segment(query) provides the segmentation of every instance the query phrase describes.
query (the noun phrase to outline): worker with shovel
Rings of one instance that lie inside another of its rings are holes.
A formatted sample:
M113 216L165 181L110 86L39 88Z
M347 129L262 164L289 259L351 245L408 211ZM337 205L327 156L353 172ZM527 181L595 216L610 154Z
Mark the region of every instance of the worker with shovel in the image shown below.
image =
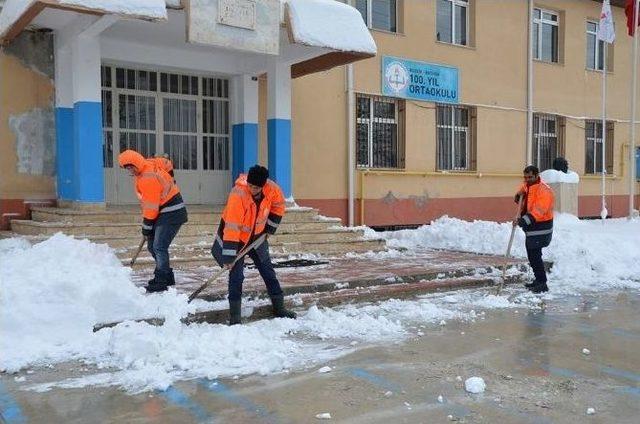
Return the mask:
M551 243L553 228L553 218L554 196L553 190L540 178L538 167L530 165L523 170L524 182L515 195L515 202L519 203L522 198L520 217L514 220L513 226L518 225L524 230L526 238L526 249L530 265L533 270L535 278L534 282L524 285L534 293L548 292L547 279L542 258L542 248L546 247Z
M120 167L125 168L135 180L135 190L141 204L143 217L142 228L142 235L147 238L147 246L156 263L154 278L150 280L146 288L147 292L155 292L166 291L170 285L175 285L175 279L173 271L170 267L168 248L182 225L188 220L186 207L176 183L163 167L153 160L144 158L141 154L133 150L126 150L120 154L118 159Z
M296 318L296 314L284 308L284 296L272 264L267 240L268 236L275 233L285 212L285 203L283 194L279 186L269 178L269 171L264 167L256 165L249 169L248 174L241 174L237 179L229 195L218 229L217 235L211 250L213 256L219 265L229 269L228 294L230 313L229 325L241 324L241 303L244 261L244 254L248 255L253 261L266 285L273 307L273 312L276 317ZM242 249L260 239L264 240L248 249Z

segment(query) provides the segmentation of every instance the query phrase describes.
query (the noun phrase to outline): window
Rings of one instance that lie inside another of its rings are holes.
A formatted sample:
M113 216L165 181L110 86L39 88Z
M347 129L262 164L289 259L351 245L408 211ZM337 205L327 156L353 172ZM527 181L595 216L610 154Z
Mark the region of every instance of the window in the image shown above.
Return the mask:
M356 144L357 166L365 168L404 168L404 148L403 137L399 135L403 129L401 123L403 121L404 101L391 98L373 96L357 95L356 118Z
M230 167L230 87L228 79L154 71L131 69L106 65L101 66L102 87L102 113L104 166L111 169L114 165L114 156L126 149L134 149L147 158L160 153L168 154L176 170L195 171L228 171Z
M542 9L534 8L533 41L533 46L534 58L540 60L547 62L558 63L558 47L559 25L559 17L558 13Z
M361 14L365 23L371 28L392 32L397 32L397 0L356 0L355 5L356 8Z
M436 149L437 159L437 170L444 170L468 171L475 169L475 155L474 134L472 121L475 122L475 110L464 106L444 105L436 105L436 129L437 145Z
M586 61L587 69L594 70L603 70L603 65L604 41L600 40L597 40L598 23L592 22L586 22L586 38L587 42Z
M460 45L468 45L469 4L468 0L437 0L437 12L436 21L437 32L436 36L438 41Z
M548 169L552 169L553 160L557 157L562 155L564 149L562 141L563 134L564 122L562 118L552 115L534 114L533 121L533 163L542 171Z
M590 120L585 123L585 149L586 155L585 174L601 174L602 170L602 121ZM607 130L605 151L606 159L606 173L612 175L613 171L614 122L607 122L606 125Z

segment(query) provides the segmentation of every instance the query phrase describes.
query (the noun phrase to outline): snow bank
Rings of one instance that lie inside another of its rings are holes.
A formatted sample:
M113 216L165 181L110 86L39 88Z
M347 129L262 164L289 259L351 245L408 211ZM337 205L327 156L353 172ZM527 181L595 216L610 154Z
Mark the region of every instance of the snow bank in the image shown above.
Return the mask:
M332 0L287 0L291 22L291 30L295 41L305 45L329 48L340 51L365 53L375 55L377 51L376 45L358 10L348 5Z
M637 238L640 233L640 220L612 219L605 222L589 220L581 220L569 214L556 214L554 222L554 233L551 245L543 251L545 260L553 261L554 265L549 276L551 291L555 293L576 293L585 290L590 291L605 290L611 288L640 288L640 245ZM388 247L412 250L423 248L439 248L500 255L505 255L512 224L481 221L469 222L445 216L415 230L380 233L376 234L386 239ZM519 227L516 231L512 255L525 258L524 234Z
M579 183L579 175L571 170L567 173L551 169L540 172L540 176L543 181L547 183L572 183L576 184Z

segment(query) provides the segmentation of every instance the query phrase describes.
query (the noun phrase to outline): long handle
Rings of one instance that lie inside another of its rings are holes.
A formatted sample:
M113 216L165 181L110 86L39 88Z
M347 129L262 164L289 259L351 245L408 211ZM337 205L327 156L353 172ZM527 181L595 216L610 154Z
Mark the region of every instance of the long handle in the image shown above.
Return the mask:
M506 277L506 265L509 257L510 257L516 229L517 223L513 222L510 237L505 255L505 259L502 268L502 277L499 285L496 294L499 295L503 287ZM524 195L520 195L520 197L514 221L516 221L520 218L524 199Z
M224 268L214 274L210 279L209 279L204 283L190 295L187 303L190 303L194 299L210 284L219 278L223 274L226 269ZM235 265L237 261L243 257L252 249L258 246L265 240L266 234L263 234L253 242L241 250L236 257L232 263L231 268Z
M133 266L135 263L146 241L147 240L145 236L143 236L140 242L136 252L134 254L130 262L130 266Z

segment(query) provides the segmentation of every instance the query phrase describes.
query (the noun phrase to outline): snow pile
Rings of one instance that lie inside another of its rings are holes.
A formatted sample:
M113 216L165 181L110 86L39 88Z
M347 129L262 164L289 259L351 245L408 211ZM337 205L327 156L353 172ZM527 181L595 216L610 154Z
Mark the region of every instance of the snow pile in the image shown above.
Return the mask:
M573 171L569 171L566 173L552 169L544 170L540 174L541 179L548 184L553 183L571 183L575 184L579 183L579 175Z
M86 9L95 10L108 13L127 16L131 16L155 20L166 20L167 16L165 0L138 0L134 1L128 0L58 0L61 5L76 6Z
M293 38L298 43L310 46L330 48L337 51L354 52L375 55L377 51L376 45L358 10L348 5L332 0L287 0Z
M475 394L484 392L486 388L486 385L483 379L479 377L470 377L465 382L465 390L470 393L474 393Z
M640 232L640 220L614 219L607 220L604 224L599 220L580 220L575 216L567 214L555 214L552 245L543 250L544 259L555 263L549 275L551 291L555 293L576 293L584 290L595 291L613 288L640 288L640 246L637 239ZM445 216L415 230L406 230L376 234L386 239L388 247L412 250L424 248L438 248L501 255L505 254L511 230L511 224L482 221L469 222ZM522 230L517 228L511 253L514 256L526 258L524 243L525 238Z

